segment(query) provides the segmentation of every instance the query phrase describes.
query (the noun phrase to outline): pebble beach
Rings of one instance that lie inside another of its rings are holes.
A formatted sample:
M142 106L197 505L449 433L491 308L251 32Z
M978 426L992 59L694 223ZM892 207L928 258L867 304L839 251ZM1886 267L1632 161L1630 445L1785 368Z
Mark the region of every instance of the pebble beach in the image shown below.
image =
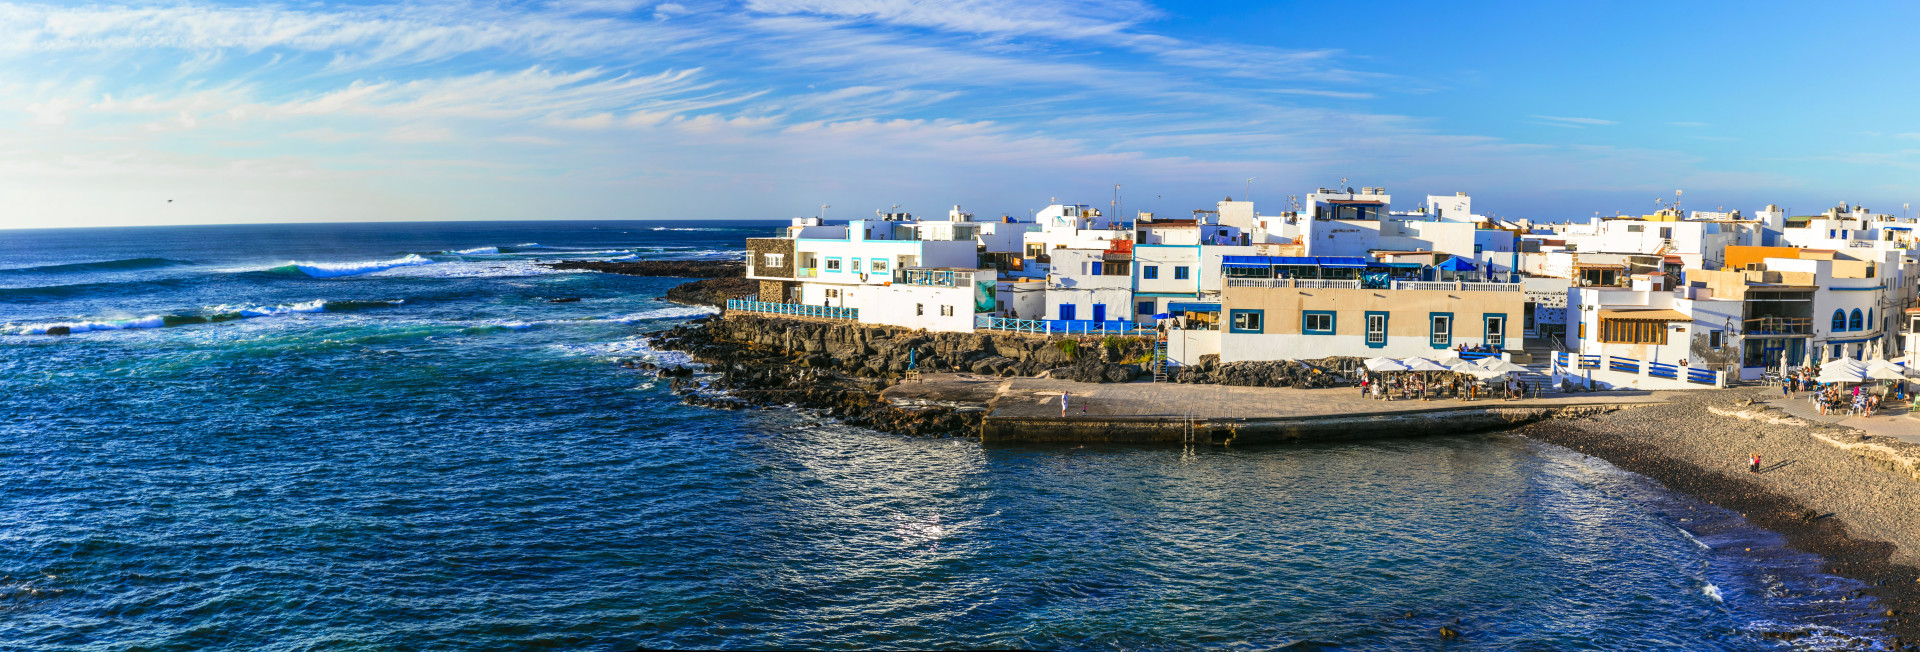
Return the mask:
M1920 518L1920 483L1815 437L1814 433L1858 439L1860 434L1847 428L1724 416L1729 412L1753 410L1746 398L1764 398L1766 391L1673 392L1668 402L1574 419L1542 421L1519 428L1516 433L1601 458L1623 468L1655 479L1670 488L1738 512L1756 525L1782 534L1792 547L1823 556L1834 574L1863 581L1870 587L1862 591L1883 606L1891 649L1920 644ZM1762 457L1762 472L1750 472L1747 458L1756 453Z

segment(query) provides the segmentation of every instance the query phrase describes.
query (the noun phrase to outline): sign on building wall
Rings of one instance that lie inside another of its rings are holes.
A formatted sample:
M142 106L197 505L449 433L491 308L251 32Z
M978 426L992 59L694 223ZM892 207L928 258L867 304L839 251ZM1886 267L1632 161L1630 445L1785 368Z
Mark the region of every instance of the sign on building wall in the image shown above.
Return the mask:
M997 282L992 280L975 280L975 313L992 313L997 306Z

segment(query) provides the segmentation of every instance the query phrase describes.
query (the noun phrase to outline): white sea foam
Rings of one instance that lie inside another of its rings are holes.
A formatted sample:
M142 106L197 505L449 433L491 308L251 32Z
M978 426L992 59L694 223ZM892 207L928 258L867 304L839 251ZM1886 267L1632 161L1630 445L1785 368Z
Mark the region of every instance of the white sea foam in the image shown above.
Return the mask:
M1719 587L1709 582L1703 586L1703 594L1712 599L1717 603L1724 603L1724 597Z
M418 255L409 255L404 258L374 262L328 263L297 262L289 263L305 275L316 278L330 278L357 275L378 272L401 267L417 266L433 264L434 260Z
M1703 549L1712 550L1712 547L1700 540L1691 533L1683 528L1676 527L1674 528L1684 535L1688 539Z
M382 270L378 275L382 277L436 278L465 278L518 277L573 273L569 270L555 270L530 261L491 259L441 263L429 266L408 266Z
M490 246L459 250L450 252L450 253L460 255L482 255L499 254L499 248Z
M694 317L720 313L718 309L706 306L674 306L620 316L606 318L602 321L625 323L630 324L647 320Z
M292 304L266 306L254 305L222 305L209 308L210 312L217 314L239 314L245 317L255 317L272 316L296 313L311 313L324 311L327 303L324 299Z
M738 230L733 228L695 227L653 227L651 231L683 231L706 232L724 232Z
M693 365L692 357L684 352L653 349L642 335L624 340L591 344L569 345L560 345L563 350L611 360L625 360L636 359L667 367Z
M165 326L163 315L151 315L137 318L76 321L8 325L0 328L0 333L19 335L44 335L51 329L64 326L72 333L133 329L158 328Z

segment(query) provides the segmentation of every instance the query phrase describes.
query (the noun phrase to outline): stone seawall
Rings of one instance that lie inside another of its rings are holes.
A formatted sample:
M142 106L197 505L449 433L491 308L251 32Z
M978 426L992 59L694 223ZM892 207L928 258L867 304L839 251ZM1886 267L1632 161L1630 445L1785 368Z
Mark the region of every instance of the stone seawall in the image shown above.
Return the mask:
M1473 433L1509 428L1544 419L1581 417L1635 406L1607 404L1568 406L1501 406L1454 408L1380 414L1327 415L1260 419L1186 419L1159 417L1061 418L987 417L980 426L982 443L1103 442L1107 443L1240 445L1345 441Z

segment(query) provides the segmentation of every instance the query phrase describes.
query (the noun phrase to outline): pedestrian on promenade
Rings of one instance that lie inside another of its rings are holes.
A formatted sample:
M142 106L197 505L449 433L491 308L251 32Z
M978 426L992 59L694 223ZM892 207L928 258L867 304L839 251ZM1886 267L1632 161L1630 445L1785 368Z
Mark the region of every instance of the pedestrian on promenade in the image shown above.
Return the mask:
M1761 457L1757 452L1751 455L1750 468L1750 472L1755 473L1759 473L1761 466Z
M1061 411L1060 416L1063 418L1067 416L1067 412L1069 405L1070 392L1063 391L1061 395L1060 407Z

